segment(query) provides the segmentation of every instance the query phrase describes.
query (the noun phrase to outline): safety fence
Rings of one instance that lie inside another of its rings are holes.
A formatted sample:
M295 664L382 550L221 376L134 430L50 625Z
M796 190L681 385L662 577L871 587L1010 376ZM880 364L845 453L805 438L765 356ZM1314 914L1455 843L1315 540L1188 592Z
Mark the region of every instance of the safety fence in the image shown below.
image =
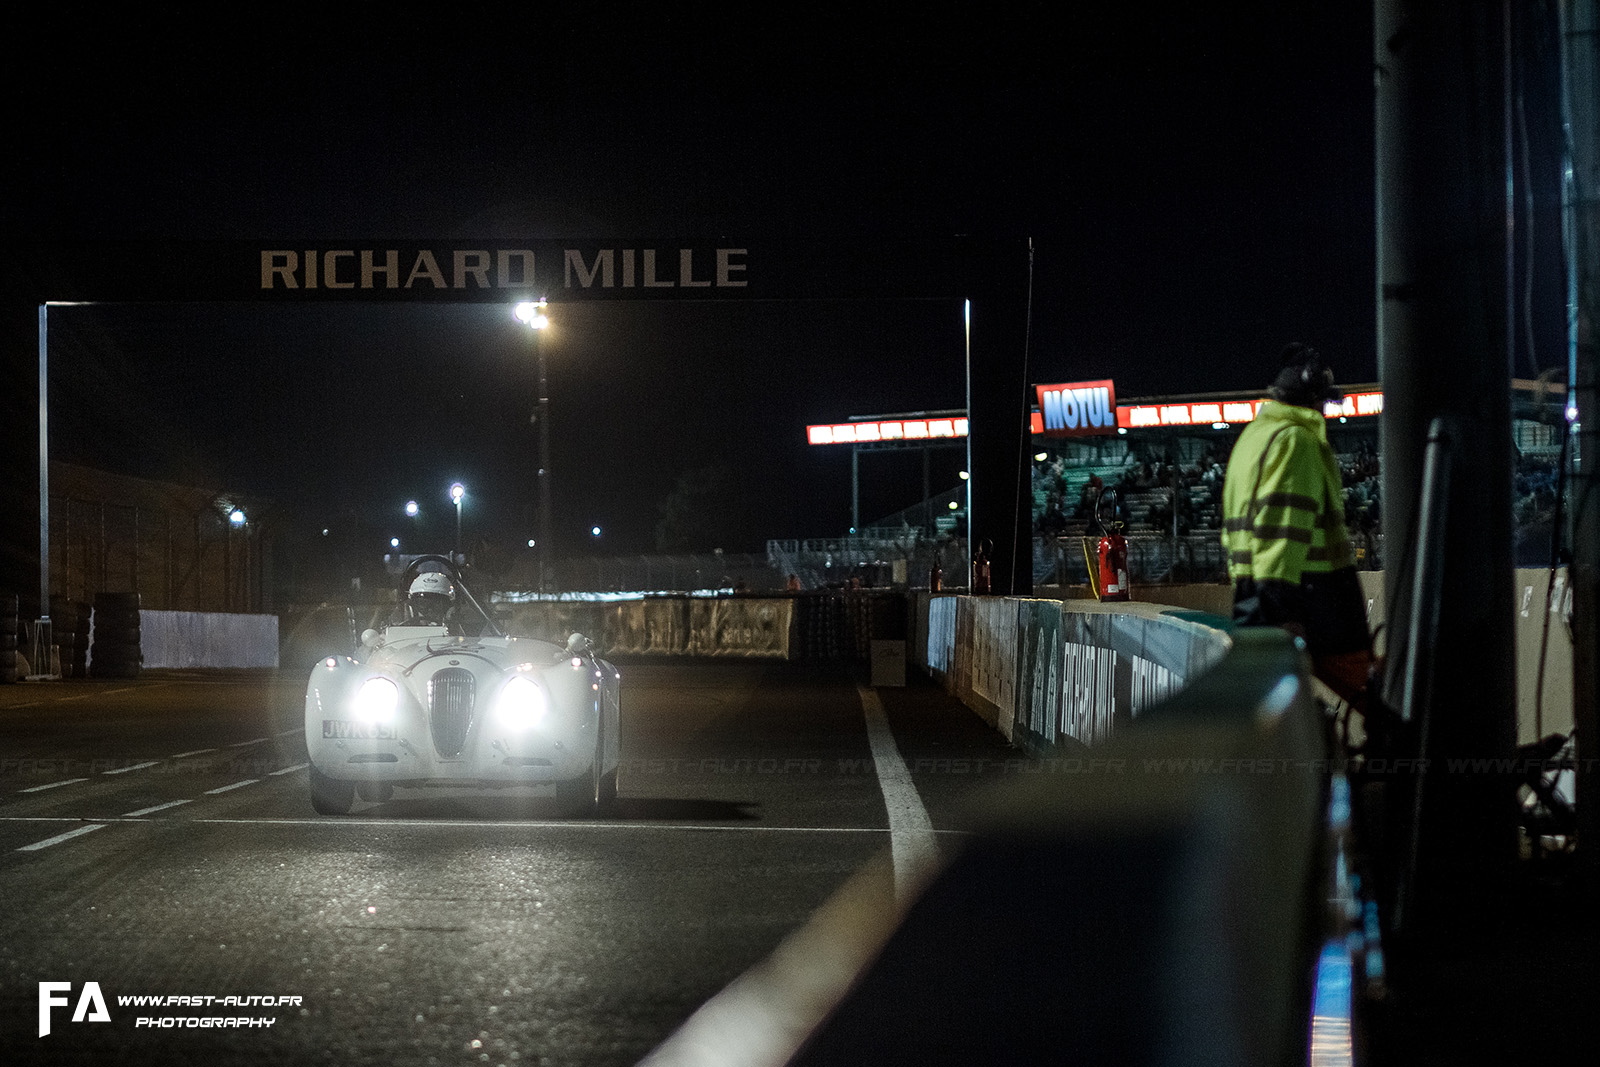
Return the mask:
M1216 530L1185 533L1176 537L1166 534L1131 534L1126 537L1130 578L1138 585L1213 582L1227 582L1227 557ZM1089 584L1089 568L1095 561L1098 536L1071 534L1040 538L1035 542L1035 583L1043 585L1078 586ZM1359 569L1374 570L1382 566L1383 535L1359 532L1352 536Z
M166 609L230 613L259 611L272 605L272 553L265 504L234 494L138 479L55 462L50 465L49 533L51 593L85 602L102 592L138 592L144 604Z

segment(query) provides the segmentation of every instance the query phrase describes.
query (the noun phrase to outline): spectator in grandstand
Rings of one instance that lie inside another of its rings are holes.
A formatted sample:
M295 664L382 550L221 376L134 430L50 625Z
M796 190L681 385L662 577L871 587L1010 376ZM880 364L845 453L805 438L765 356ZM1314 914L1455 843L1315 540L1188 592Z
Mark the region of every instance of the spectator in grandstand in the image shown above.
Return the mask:
M1046 509L1037 522L1037 529L1040 535L1046 538L1060 536L1068 526L1068 519L1062 510L1060 497L1052 493L1048 499Z
M1228 557L1236 625L1279 625L1304 640L1319 677L1341 697L1361 707L1372 661L1371 645L1350 535L1345 525L1339 465L1328 442L1322 403L1338 396L1331 373L1315 349L1296 342L1281 351L1281 368L1257 417L1244 430L1234 448L1225 477L1222 542Z
M1074 514L1075 518L1087 522L1092 520L1095 507L1104 489L1104 483L1098 474L1092 474L1082 487L1077 508Z

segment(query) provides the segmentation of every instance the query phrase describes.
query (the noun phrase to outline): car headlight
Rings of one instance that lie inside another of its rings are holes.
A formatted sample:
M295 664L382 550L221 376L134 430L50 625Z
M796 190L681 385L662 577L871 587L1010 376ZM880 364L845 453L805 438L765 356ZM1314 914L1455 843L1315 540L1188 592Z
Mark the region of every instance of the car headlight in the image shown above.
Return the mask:
M547 709L547 698L543 689L529 677L519 675L511 678L501 690L496 707L496 713L501 723L509 728L518 730L531 728L542 719Z
M366 680L357 691L352 707L352 713L362 722L387 723L393 720L399 699L398 687L389 678L373 677Z

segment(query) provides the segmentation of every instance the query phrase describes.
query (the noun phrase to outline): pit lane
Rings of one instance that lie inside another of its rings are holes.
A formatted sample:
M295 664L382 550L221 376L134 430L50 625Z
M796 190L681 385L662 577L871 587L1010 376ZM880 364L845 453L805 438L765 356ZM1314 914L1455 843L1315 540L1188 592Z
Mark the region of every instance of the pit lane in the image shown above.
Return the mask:
M136 682L18 685L0 697L0 892L9 903L0 920L0 1032L6 1047L48 1062L92 1062L122 1046L168 1062L259 1062L332 1057L341 1062L633 1063L798 925L869 857L892 846L890 807L907 803L903 792L887 804L858 681L845 673L767 664L625 664L622 796L605 818L569 818L537 786L498 791L406 790L340 819L311 814L299 721L303 678L283 672L150 672ZM1016 753L933 687L875 691L932 841L959 831L965 798L1005 773ZM297 994L305 1004L268 1029L137 1032L118 994ZM45 981L97 982L110 1002L110 1023L70 1022L72 1012L56 1008L52 1035L38 1039L37 986Z

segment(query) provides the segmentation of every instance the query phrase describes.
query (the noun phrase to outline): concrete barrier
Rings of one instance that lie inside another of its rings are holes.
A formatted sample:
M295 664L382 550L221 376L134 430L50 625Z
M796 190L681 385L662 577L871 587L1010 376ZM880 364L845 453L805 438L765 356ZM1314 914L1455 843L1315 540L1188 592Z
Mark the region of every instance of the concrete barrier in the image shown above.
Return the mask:
M139 638L144 668L277 668L279 664L279 636L277 615L140 610Z
M936 679L1016 745L1039 755L1102 743L1147 708L1174 695L1224 657L1233 643L1221 618L1144 603L1119 604L950 595L921 597L916 607L919 661Z
M591 637L605 654L790 659L795 612L792 599L779 597L729 597L721 598L653 597L618 601L538 601L512 604L507 622L511 632L563 644L572 631Z

